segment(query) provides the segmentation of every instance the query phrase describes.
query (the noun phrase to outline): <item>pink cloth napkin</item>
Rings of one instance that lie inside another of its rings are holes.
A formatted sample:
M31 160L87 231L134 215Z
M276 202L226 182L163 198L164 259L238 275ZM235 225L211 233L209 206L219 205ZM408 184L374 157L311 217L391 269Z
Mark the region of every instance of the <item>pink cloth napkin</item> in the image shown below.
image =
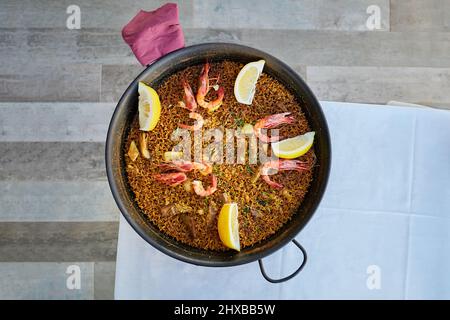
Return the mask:
M181 26L179 23L178 9L177 4L172 3L168 3L155 10L148 12L141 10L122 30L122 36L124 40L129 46L140 63L145 66L151 63L162 56L177 49L184 47L184 37Z

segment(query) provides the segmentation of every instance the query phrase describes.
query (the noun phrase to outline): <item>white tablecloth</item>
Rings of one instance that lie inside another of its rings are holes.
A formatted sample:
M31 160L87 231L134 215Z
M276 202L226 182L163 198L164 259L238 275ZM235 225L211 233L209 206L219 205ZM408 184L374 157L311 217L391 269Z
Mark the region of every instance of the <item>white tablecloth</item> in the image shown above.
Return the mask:
M333 157L331 174L328 187L320 207L313 218L297 238L309 252L309 259L304 269L297 277L283 284L270 284L262 278L257 263L229 268L207 268L182 263L159 252L140 238L121 217L116 272L115 298L120 299L279 299L342 299L353 298L370 299L391 298L400 299L443 298L450 299L450 112L442 110L326 102L322 102L332 137ZM267 272L275 277L289 273L297 266L300 256L292 244L265 259Z

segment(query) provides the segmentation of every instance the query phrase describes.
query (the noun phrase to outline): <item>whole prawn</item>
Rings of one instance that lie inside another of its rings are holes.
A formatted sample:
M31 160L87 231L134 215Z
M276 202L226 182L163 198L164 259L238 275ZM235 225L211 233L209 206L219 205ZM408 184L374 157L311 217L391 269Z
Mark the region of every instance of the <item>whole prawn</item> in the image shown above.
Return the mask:
M167 185L172 186L176 186L182 183L187 180L187 177L185 173L181 172L176 172L174 173L169 173L157 174L153 177L157 180Z
M187 109L192 112L196 110L197 108L197 103L192 89L186 79L182 79L182 83L184 91L184 101L179 101L178 104L181 107Z
M200 130L203 126L204 122L203 116L202 118L201 114L194 112L190 112L189 115L190 118L196 120L194 125L190 126L191 125L181 124L178 126L181 128L186 129L194 131Z
M217 189L217 179L215 175L212 174L210 175L211 179L211 185L205 190L201 181L195 179L192 183L193 188L196 194L202 197L205 197L210 195L214 193Z
M254 130L255 136L257 136L262 142L266 143L275 142L279 140L279 136L273 136L269 138L267 135L262 132L262 129L269 129L274 128L282 124L290 124L294 123L295 119L289 111L284 113L274 114L263 118L257 121L254 126Z
M315 162L315 157L314 160L310 162L303 161L299 160L274 160L266 162L261 168L260 171L261 176L266 183L270 186L274 188L279 189L283 188L282 184L275 182L270 179L269 175L274 174L270 172L276 171L274 172L281 171L287 171L294 170L299 172L309 170L314 166Z
M223 87L219 87L217 91L217 95L216 99L209 102L205 100L206 96L211 88L209 81L209 75L210 65L207 61L202 69L199 79L197 92L196 96L197 102L201 107L206 108L210 112L217 110L222 104L224 96L224 91Z
M212 165L204 161L201 163L182 160L175 160L171 162L165 162L159 165L160 169L164 172L172 171L183 172L189 172L194 170L198 170L202 175L207 175L211 173L212 173Z

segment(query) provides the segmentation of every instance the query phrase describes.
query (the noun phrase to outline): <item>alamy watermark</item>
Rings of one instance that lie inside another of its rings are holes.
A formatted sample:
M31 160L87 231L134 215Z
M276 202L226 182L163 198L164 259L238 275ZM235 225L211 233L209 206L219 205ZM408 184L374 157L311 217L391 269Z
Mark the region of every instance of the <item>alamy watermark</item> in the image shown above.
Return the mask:
M70 265L66 268L66 272L65 272L68 276L66 280L66 288L70 290L80 290L81 288L81 269L79 265Z
M66 27L71 30L78 29L82 28L81 27L81 10L79 6L77 5L69 5L66 10L66 13L69 14L66 21Z
M178 142L171 151L183 153L182 160L188 161L201 162L205 161L212 164L249 164L253 165L259 162L262 163L278 159L270 151L269 144L264 142L256 137L253 133L244 133L240 128L236 129L215 128L193 131L192 135L190 130L179 128L171 133L171 141ZM269 130L261 129L262 133L266 134L270 132L271 137L279 137L279 129L273 129ZM193 148L193 155L191 151Z
M366 22L366 26L368 30L380 30L381 28L381 8L377 5L371 5L367 7L366 12L366 13L370 15L367 19Z
M381 288L381 268L377 265L369 265L366 270L366 272L368 276L366 280L366 285L369 290L380 290Z

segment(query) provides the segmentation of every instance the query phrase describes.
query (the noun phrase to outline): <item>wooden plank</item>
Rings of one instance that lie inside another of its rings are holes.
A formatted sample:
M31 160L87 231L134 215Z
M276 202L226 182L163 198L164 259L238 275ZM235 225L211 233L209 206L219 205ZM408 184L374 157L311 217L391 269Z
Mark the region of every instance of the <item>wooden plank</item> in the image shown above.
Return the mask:
M83 64L33 64L30 68L30 63L28 59L24 59L25 65L23 63L13 66L6 66L2 64L0 71L0 101L99 101L100 95L101 65ZM8 60L3 63L9 64ZM10 57L15 55L10 53Z
M10 28L6 29L0 29L0 34L7 40L0 44L0 56L5 63L0 66L0 74L6 73L18 74L22 74L24 70L30 70L30 72L36 68L39 70L40 66L81 63L94 63L98 64L107 63L135 63L136 60L128 45L123 40L120 31L114 29L98 28L89 28L78 30L70 30L63 28L35 28L27 29ZM12 56L11 52L16 52Z
M201 28L216 28L231 29L235 28L274 29L315 30L337 30L360 31L369 31L366 24L368 17L367 8L372 5L380 7L380 31L389 31L389 0L343 0L339 1L317 0L300 0L296 1L284 0L253 0L247 1L233 0L229 1L213 0L206 1L194 0L194 27Z
M35 180L66 181L70 180L83 181L105 181L106 177L104 155L104 143L70 142L0 142L0 180L22 180L30 181Z
M209 42L234 42L256 47L272 54L291 65L380 66L439 67L450 67L450 33L422 32L359 32L337 31L285 30L234 29L186 29L185 33L187 45ZM0 47L0 57L3 63L0 69L0 74L5 74L5 68L14 69L7 74L20 74L26 67L33 68L33 64L47 64L51 61L56 64L83 63L108 64L136 64L136 59L117 31L101 29L96 30L90 29L82 30L76 35L64 30L16 30L2 31L11 45ZM40 45L28 44L30 38L34 37L36 32L46 34L36 41Z
M411 0L407 1L399 0L391 0L391 31L423 31L446 32L450 32L450 1L443 0Z
M102 67L101 101L117 103L120 98L130 84L144 69L144 67L137 63L133 64L126 64L104 65Z
M307 79L307 67L303 65L296 65L291 67L302 77L302 79L306 81Z
M57 221L118 221L119 211L113 198L107 181L0 181L0 201L1 205L0 214L0 221L13 222L27 221L31 222L48 221L46 222Z
M79 299L85 300L94 298L94 264L90 262L52 263L46 262L2 262L0 265L0 299L35 300L54 300L66 299L70 300ZM75 271L79 275L80 287L67 286L68 279Z
M52 0L24 0L20 1L8 0L3 0L0 15L0 28L66 28L66 21L69 16L66 12L68 5L79 5L81 13L80 24L81 28L111 28L119 30L137 14L140 9L148 11L153 10L168 2L161 0L135 0L131 2L126 2L119 0L110 0L106 3L101 0L77 0L76 2L69 0L56 1ZM170 2L178 3L180 19L183 26L189 27L192 23L192 1L174 0Z
M213 42L217 42L238 43L245 44L242 39L242 29L216 29L210 28L206 29L200 28L192 28L184 31L186 45L193 45L203 43Z
M110 300L114 299L115 275L115 262L96 262L94 265L94 300Z
M83 261L115 261L117 242L118 222L2 222L0 225L0 262L60 262Z
M5 103L0 103L0 141L14 142L37 141L94 142L104 142L106 136L110 118L115 107L114 103L54 103L38 102L12 103L9 102Z
M417 67L450 67L450 33L420 32L409 33L399 32L365 32L327 31L265 30L252 30L248 29L241 32L240 38L243 43L266 51L291 65L300 64L314 66L394 66Z
M390 100L395 100L426 105L431 104L446 104L450 103L450 93L448 89L450 86L450 68L408 68L386 67L334 67L318 66L316 67L307 67L307 73L308 83L320 100L324 100L348 102L364 102L384 104Z

